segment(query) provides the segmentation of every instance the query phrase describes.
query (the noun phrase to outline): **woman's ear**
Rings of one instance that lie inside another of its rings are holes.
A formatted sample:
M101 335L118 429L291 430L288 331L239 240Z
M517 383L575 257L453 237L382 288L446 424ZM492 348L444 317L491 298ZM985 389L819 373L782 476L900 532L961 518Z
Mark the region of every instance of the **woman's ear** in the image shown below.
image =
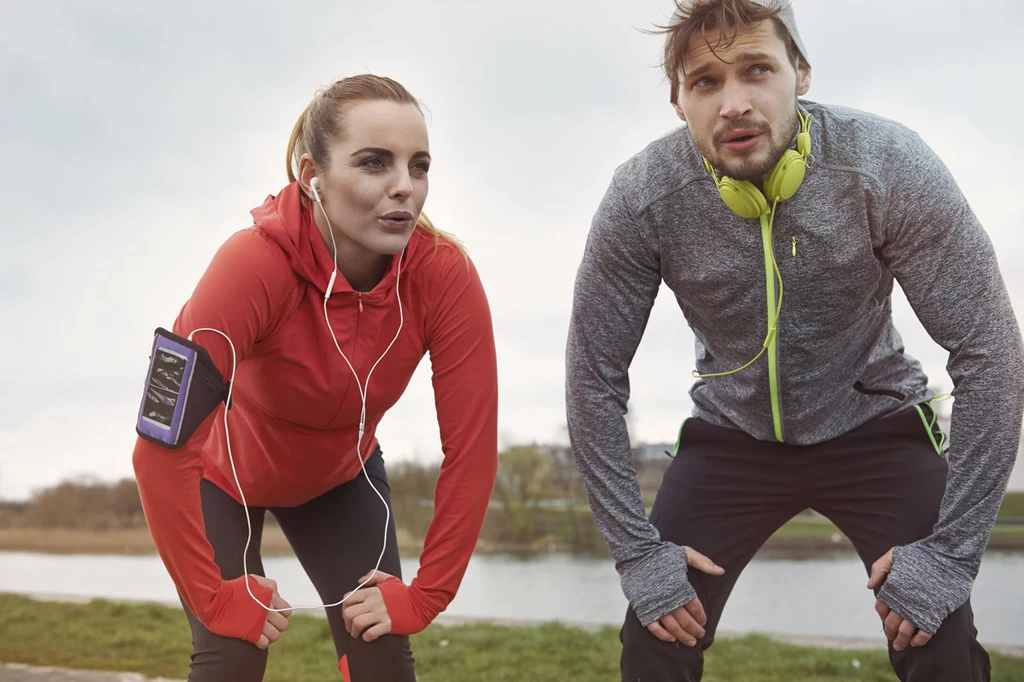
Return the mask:
M297 180L304 195L311 200L315 200L310 185L310 180L318 174L312 158L310 154L307 153L302 155L299 161L299 171Z

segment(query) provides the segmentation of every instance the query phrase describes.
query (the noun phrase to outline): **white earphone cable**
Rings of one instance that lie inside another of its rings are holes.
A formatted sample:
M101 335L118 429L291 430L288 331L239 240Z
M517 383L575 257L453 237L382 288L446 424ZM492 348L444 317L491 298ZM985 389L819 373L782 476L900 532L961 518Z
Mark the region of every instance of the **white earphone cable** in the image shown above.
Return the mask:
M313 194L327 222L332 244L334 259L334 268L324 296L323 306L325 321L335 347L351 371L361 398L361 406L356 451L365 478L384 506L386 512L382 548L374 569L366 579L339 601L332 604L305 605L292 606L286 609L276 609L260 601L253 593L249 581L245 580L248 593L253 600L269 612L278 612L296 610L313 610L341 605L350 596L370 582L378 571L387 547L387 538L390 521L390 508L382 494L373 483L366 469L362 454L361 445L365 429L367 392L370 379L374 371L396 342L404 324L404 312L402 307L400 289L401 267L405 249L399 255L395 288L399 311L399 324L395 336L368 372L365 383L361 382L354 367L340 347L329 320L327 305L338 272L337 261L337 246L332 227L320 200L315 184L312 184ZM243 576L248 576L247 557L252 537L252 527L244 494L241 487L233 458L227 419L228 410L225 406L223 420L229 460L234 478L245 512L247 527L247 538L243 554ZM232 369L226 405L231 404L237 361L236 351L232 341L224 332L213 328L204 327L193 330L189 335L189 341L198 332L208 331L220 334L228 341L232 354Z

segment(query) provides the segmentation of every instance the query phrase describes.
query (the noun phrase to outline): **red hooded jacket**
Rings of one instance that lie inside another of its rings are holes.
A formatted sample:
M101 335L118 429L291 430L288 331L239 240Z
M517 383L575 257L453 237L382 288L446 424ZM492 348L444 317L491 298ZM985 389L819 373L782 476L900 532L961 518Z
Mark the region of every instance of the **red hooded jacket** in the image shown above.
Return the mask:
M297 506L361 474L356 448L361 399L351 370L337 351L324 317L323 299L334 261L308 211L302 209L298 185L293 183L252 211L254 226L236 233L220 248L172 327L181 337L203 327L221 330L232 339L238 359L233 378L231 346L218 334L199 331L193 340L206 348L225 378L233 381L232 407L228 414L232 454L246 502L253 506ZM454 598L480 531L494 481L497 464L497 382L493 333L487 299L474 266L453 243L415 230L401 262L400 290L404 321L398 340L374 371L368 387L366 424L360 456L365 460L376 448L375 428L386 411L399 399L424 353L430 353L433 389L444 458L436 488L433 520L428 531L417 577L407 586L395 579L380 585L396 635L423 630ZM214 633L257 642L268 612L250 597L242 578L223 581L205 534L198 483L204 477L241 502L229 462L221 405L183 447L172 451L138 438L132 458L147 521L159 554L189 609ZM400 320L395 292L399 257L395 255L382 281L369 292L355 292L339 273L327 305L331 328L362 382L394 337ZM250 580L254 594L269 605L270 592Z

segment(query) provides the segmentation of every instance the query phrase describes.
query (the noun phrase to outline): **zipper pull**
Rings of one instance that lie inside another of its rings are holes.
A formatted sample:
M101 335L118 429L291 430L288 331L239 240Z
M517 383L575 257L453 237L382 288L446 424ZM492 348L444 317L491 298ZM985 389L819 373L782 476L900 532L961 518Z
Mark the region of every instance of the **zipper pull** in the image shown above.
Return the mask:
M362 292L357 292L358 302L358 308L360 313L364 312L363 311L362 294Z
M795 236L793 236L792 239L792 255L794 258L797 254L797 241Z

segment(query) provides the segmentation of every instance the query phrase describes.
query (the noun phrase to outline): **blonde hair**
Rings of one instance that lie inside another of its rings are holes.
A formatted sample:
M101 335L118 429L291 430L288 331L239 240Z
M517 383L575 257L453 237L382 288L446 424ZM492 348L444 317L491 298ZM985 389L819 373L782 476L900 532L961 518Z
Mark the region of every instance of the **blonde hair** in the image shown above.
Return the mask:
M343 119L346 109L355 103L367 101L388 101L420 107L418 100L401 84L390 78L368 74L362 74L337 81L325 88L318 90L293 127L288 144L286 158L286 169L289 182L295 182L300 159L308 152L318 168L327 168L330 160L329 148L332 143L343 135ZM442 238L453 243L464 256L465 248L456 237L435 227L424 212L420 212L416 227L433 237L435 254Z

